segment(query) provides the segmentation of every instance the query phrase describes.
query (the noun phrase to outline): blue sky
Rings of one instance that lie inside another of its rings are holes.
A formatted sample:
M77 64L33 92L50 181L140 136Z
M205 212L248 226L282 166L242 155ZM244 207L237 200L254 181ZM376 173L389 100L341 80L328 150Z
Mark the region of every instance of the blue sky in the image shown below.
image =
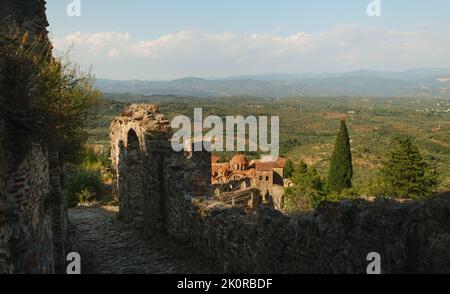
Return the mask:
M167 0L163 1L141 0L122 1L116 0L81 0L81 16L68 17L66 10L69 0L47 0L47 13L56 49L63 51L70 49L71 58L85 68L92 66L94 73L99 77L119 79L170 79L188 76L210 77L277 72L291 73L354 70L364 68L394 70L425 66L436 67L450 67L450 2L442 0L381 0L381 17L369 17L366 12L369 0L322 1L274 0Z

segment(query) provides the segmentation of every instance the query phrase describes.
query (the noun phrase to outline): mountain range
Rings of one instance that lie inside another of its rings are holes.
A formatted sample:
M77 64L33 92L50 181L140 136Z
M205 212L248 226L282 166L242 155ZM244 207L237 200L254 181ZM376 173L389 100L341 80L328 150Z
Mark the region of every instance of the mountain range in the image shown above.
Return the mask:
M97 79L96 84L99 90L105 93L126 93L140 95L169 95L203 97L220 97L237 96L260 97L273 97L280 98L304 96L314 97L323 96L331 97L342 96L383 97L450 97L450 69L438 68L421 68L404 71L381 71L363 70L341 73L323 73L247 75L216 79L185 78L168 81L151 81L133 80L123 81L103 79Z

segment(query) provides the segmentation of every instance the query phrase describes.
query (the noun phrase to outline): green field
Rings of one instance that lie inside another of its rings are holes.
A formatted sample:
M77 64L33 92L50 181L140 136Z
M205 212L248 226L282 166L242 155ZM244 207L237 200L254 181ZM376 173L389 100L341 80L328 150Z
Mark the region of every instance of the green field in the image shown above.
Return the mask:
M354 181L356 186L368 185L377 173L393 139L399 135L410 135L419 147L423 155L439 169L442 181L440 190L450 190L450 111L450 99L384 98L302 98L282 99L230 98L191 98L167 96L140 96L108 94L89 125L91 136L90 143L108 145L108 131L111 120L120 113L126 103L158 103L161 107L161 111L170 118L180 114L193 118L193 108L202 107L204 117L210 115L227 116L248 115L261 116L280 116L280 153L296 162L303 160L308 164L315 165L324 177L326 175L340 119L346 119L351 139L355 174Z

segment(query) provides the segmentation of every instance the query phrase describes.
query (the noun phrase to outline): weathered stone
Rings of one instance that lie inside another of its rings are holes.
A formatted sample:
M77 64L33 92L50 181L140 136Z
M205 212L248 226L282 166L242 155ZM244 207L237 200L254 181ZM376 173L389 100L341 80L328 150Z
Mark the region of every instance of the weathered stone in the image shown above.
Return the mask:
M0 273L54 273L57 264L62 264L65 260L65 250L67 221L64 197L56 204L51 204L51 195L61 192L59 167L51 164L49 152L44 140L37 134L32 134L23 122L27 120L26 105L15 104L10 101L4 101L0 94ZM48 42L46 26L48 25L45 14L45 1L37 0L25 0L23 1L2 1L0 16L2 23L2 29L13 22L21 26L29 34L30 38L39 37L43 44ZM4 103L8 103L9 109L5 110ZM16 98L20 102L21 97Z

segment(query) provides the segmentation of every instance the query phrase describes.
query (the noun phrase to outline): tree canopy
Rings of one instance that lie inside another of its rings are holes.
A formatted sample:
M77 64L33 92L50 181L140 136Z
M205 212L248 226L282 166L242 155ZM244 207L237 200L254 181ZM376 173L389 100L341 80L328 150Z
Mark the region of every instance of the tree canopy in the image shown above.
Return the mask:
M392 148L388 155L388 159L384 162L384 166L381 171L383 183L383 191L386 196L400 198L421 199L435 192L438 185L438 176L436 170L432 168L430 164L424 160L417 146L413 144L411 137L405 137L403 138L398 138Z

